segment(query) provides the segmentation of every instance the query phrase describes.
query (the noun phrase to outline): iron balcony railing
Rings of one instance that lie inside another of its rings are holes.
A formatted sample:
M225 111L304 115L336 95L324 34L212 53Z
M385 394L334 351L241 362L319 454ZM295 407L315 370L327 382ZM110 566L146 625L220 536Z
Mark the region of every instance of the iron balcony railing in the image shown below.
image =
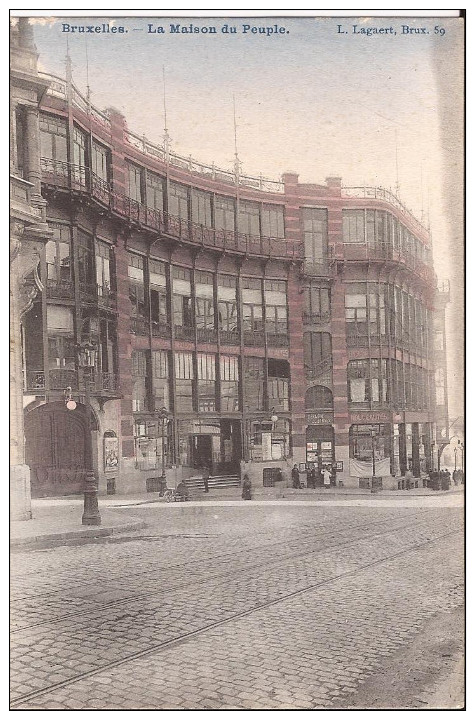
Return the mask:
M373 199L382 201L390 204L397 208L417 229L427 230L424 226L402 202L396 195L389 190L381 187L348 187L342 186L342 196L354 198Z
M305 373L306 379L312 380L318 378L324 374L332 370L333 364L332 360L332 356L328 356L317 363L311 366L304 366Z
M110 183L95 175L85 166L80 166L47 158L41 158L42 182L90 193L96 199L110 208L113 212L141 225L168 235L179 240L210 247L225 251L231 251L256 256L263 256L301 261L303 253L301 244L283 239L272 237L250 235L242 233L223 230L198 224L178 216L148 207L124 194L114 191Z
M219 333L220 343L224 345L238 345L240 342L240 335L238 331L228 331L220 330Z
M83 374L81 382L79 379L77 370L62 368L64 369L49 369L49 390L63 390L70 387L73 392L79 389L82 391L87 387L91 393L104 392L118 392L119 388L119 379L118 374L114 373L97 372L92 374ZM26 371L24 378L24 389L29 392L36 391L44 391L46 386L46 378L44 370L36 370L32 371Z
M195 339L195 330L192 326L180 325L175 325L174 330L174 334L175 338L179 340L194 341Z
M405 266L427 282L432 283L435 278L433 270L430 266L422 261L406 250L399 249L394 247L388 243L375 244L361 243L345 243L343 246L343 253L345 261L365 261L369 262L383 260L398 263Z
M265 335L263 331L244 331L243 336L244 344L245 346L264 347L265 343Z
M289 335L286 333L267 333L266 337L268 347L285 348L289 346Z
M152 336L158 337L169 338L171 337L171 325L167 323L156 322L152 321Z
M329 323L330 319L330 312L324 312L320 313L304 313L302 317L303 323L305 325L320 325L324 324Z
M196 328L197 341L203 343L217 343L217 332L216 330L201 328Z

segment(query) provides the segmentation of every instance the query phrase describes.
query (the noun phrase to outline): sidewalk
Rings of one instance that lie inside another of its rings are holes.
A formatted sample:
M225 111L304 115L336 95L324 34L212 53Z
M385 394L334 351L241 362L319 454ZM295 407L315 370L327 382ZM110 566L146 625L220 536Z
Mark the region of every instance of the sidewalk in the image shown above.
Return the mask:
M164 506L179 506L179 504L168 504L155 493L142 493L142 494L99 496L99 506L102 520L100 526L84 526L81 522L83 507L82 497L70 497L39 499L32 501L32 519L27 521L11 521L10 526L10 542L13 547L39 542L58 542L89 538L104 537L127 531L135 531L146 527L146 523L140 519L140 506L157 503ZM425 488L421 489L371 492L370 490L356 488L308 489L298 489L274 487L254 489L253 496L254 504L267 501L305 502L320 501L335 502L336 500L367 499L374 502L402 497L413 499L420 497L445 497L463 493L463 486L453 487L447 491L434 491ZM220 489L210 489L209 493L197 492L189 503L181 506L200 505L209 502L221 503L241 501L241 487L228 487ZM129 511L126 515L120 508L136 507L137 516L131 516Z
M100 501L101 525L97 526L82 525L81 521L83 510L83 499L61 498L63 499L41 499L32 501L32 519L25 521L10 521L10 543L12 547L39 542L54 541L58 542L77 539L103 537L126 531L138 530L145 527L145 523L141 520L103 506L104 502Z

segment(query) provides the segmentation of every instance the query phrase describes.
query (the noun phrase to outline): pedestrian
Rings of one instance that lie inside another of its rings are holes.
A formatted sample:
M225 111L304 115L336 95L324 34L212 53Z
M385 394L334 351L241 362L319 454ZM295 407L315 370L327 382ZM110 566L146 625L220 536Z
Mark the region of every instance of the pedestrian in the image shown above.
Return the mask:
M330 471L326 468L323 470L324 486L327 490L328 489L330 488L331 480L331 475Z
M317 472L316 471L315 464L312 462L310 465L308 472L307 481L308 479L308 488L312 488L315 489L316 485L316 476Z
M299 489L300 487L300 478L299 469L297 464L295 464L292 469L291 473L292 479L292 484L294 489Z
M205 466L203 469L202 475L205 493L208 493L209 489L209 484L208 486L209 478L209 467Z
M247 500L251 500L251 489L252 487L251 482L247 473L244 476L243 480L242 493L242 499Z

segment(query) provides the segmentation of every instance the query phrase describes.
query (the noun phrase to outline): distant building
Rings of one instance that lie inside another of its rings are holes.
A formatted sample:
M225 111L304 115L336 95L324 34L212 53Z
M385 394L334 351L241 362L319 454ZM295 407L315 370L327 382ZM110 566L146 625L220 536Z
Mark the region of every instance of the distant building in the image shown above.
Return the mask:
M40 74L36 81L48 87L40 102L41 191L44 199L50 236L42 253L38 277L43 285L23 319L23 396L27 458L33 496L82 491L84 470L97 470L100 492L138 492L155 488L163 466L179 480L199 473L205 467L225 481L238 481L243 470L249 473L255 486L272 483L277 468L288 478L291 465L314 462L319 473L326 464L333 469L333 485L393 488L420 485L444 441L443 427L447 427L444 309L449 286L438 292L433 266L430 235L392 193L381 188L345 188L339 178L328 178L324 185L302 184L295 173L284 174L282 182L254 178L185 159L133 133L117 110L100 111L75 88L69 68L66 79Z

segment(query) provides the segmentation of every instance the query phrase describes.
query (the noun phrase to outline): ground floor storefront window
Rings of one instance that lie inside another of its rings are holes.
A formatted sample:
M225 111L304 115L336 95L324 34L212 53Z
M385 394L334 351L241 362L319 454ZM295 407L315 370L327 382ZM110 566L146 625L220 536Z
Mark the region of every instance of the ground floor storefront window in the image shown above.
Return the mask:
M169 433L168 426L164 426L153 420L136 420L134 424L134 445L136 468L144 471L161 469L163 461L166 467L169 463Z
M281 460L290 455L290 425L289 420L283 418L279 418L274 422L271 420L251 420L247 422L247 446L249 454L250 461L276 461Z
M391 424L362 424L350 426L349 443L350 465L350 475L362 477L380 476L389 476L391 472L390 460L391 448Z

